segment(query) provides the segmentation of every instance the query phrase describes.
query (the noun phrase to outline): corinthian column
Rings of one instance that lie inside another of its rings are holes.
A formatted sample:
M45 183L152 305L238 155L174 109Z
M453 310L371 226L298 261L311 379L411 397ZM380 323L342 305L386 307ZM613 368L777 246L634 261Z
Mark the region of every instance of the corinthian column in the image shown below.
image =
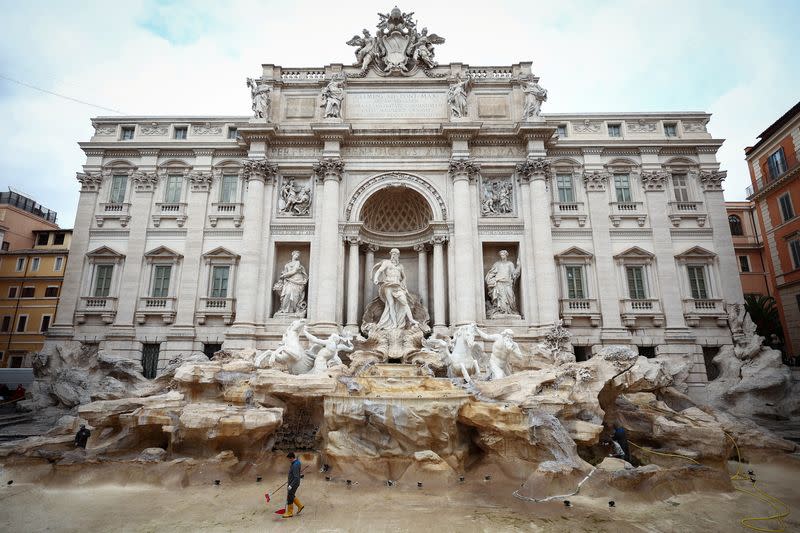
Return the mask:
M349 246L348 274L347 283L348 292L347 297L347 325L348 329L354 332L358 332L358 318L357 314L358 310L359 276L359 249L360 239L355 236L345 238Z
M547 188L547 182L550 177L550 162L544 158L530 158L524 163L518 164L516 169L521 181L529 183L530 207L530 219L533 242L533 253L536 281L528 295L535 293L535 299L537 303L538 321L539 325L547 325L554 324L558 318L558 299L556 291L557 285L552 239L550 217L550 198Z
M373 290L374 284L371 276L374 265L374 255L379 249L378 245L368 244L365 249L365 269L363 293L364 295L364 308L373 300Z
M446 329L445 318L445 300L446 302L445 288L444 259L443 246L446 241L446 236L434 236L432 241L433 251L433 315L434 331L438 333Z
M418 252L418 290L421 302L424 307L428 308L428 290L427 267L427 248L425 243L414 245L414 250Z
M481 167L470 159L451 159L449 169L453 184L453 193L454 207L453 211L454 229L454 279L458 280L459 288L456 292L455 326L476 321L477 314L476 305L476 293L478 289L475 282L474 261L474 255L475 237L474 233L475 219L471 209L470 186L470 180L475 179Z
M318 251L315 260L319 261L318 280L312 280L316 286L317 297L316 302L315 325L337 329L336 317L338 277L339 243L338 231L339 213L339 185L341 181L344 164L339 157L325 157L314 165L313 169L319 179L323 181L322 202Z
M236 319L228 334L231 339L226 339L225 347L236 348L252 347L253 339L241 339L242 335L255 335L255 323L256 319L259 287L263 287L259 279L261 242L263 238L264 202L265 183L272 180L277 170L276 166L265 159L248 159L243 162L241 176L247 187L244 208L246 216L243 229L243 242L247 244L243 251L237 276L236 293Z

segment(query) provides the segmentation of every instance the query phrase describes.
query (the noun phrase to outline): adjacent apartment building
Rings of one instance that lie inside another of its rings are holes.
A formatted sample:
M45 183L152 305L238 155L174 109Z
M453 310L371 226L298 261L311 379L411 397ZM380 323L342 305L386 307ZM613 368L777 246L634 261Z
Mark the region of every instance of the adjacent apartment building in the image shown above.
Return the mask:
M3 252L31 248L34 244L35 237L33 232L39 230L56 230L60 227L56 224L57 213L42 206L29 197L14 191L0 192L0 246Z
M756 145L744 149L750 172L752 184L748 191L748 198L755 206L761 233L764 237L766 270L772 274L769 278L771 293L777 300L784 332L787 355L794 356L800 354L800 218L797 213L800 208L800 126L800 101L760 134Z
M40 350L43 345L45 335L53 321L60 296L63 277L66 265L72 230L38 230L33 232L34 243L32 248L0 253L0 367L18 367L30 365L30 354Z
M767 270L764 258L764 241L756 214L755 203L748 201L734 201L726 203L729 225L737 261L742 288L745 296L752 295L771 296L772 292L769 278L772 274Z

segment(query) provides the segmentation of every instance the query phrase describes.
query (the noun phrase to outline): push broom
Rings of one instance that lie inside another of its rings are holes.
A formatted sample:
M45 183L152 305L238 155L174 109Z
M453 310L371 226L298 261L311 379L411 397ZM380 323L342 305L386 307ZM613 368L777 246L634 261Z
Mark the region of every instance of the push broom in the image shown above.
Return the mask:
M271 501L270 493L274 494L276 491L280 489L288 483L288 480L283 483L271 491L264 494L267 504ZM285 514L285 508L283 509L279 509L275 514ZM310 465L305 467L301 471L301 476L305 471Z

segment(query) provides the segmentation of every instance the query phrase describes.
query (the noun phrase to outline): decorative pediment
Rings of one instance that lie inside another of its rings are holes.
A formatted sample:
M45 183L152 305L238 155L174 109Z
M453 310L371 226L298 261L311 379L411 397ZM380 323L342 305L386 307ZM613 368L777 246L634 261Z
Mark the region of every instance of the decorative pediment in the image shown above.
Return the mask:
M559 259L570 258L592 258L593 254L576 246L574 246L554 256Z
M174 260L183 258L182 255L165 246L160 246L144 254L144 257L150 260L155 259L170 259Z
M204 253L202 256L206 262L217 260L218 261L225 262L238 263L241 256L221 246Z
M107 246L102 246L92 251L85 254L87 258L98 259L102 258L119 260L120 259L124 259L125 255L122 254L111 248Z
M715 258L717 254L706 249L700 246L695 246L675 256L677 260L678 259L688 260L693 259L710 259Z
M614 259L618 260L639 259L643 259L650 260L655 258L654 254L641 248L637 246L634 246L614 256Z

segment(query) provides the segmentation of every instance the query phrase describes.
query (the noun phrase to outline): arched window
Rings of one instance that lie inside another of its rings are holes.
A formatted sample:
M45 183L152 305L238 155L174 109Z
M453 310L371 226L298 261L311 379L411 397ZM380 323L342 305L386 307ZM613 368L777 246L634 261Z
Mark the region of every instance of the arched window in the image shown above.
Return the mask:
M743 231L742 227L741 220L737 215L731 215L728 217L730 229L732 235L737 236L743 235Z

